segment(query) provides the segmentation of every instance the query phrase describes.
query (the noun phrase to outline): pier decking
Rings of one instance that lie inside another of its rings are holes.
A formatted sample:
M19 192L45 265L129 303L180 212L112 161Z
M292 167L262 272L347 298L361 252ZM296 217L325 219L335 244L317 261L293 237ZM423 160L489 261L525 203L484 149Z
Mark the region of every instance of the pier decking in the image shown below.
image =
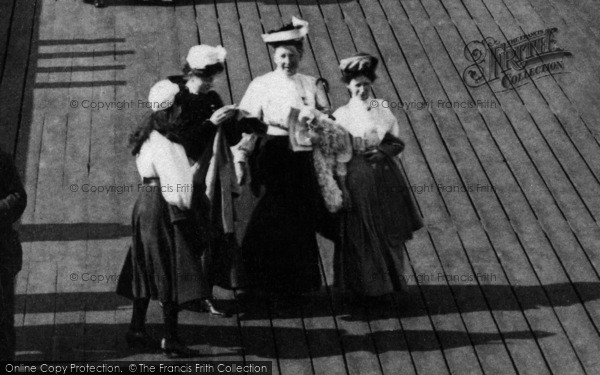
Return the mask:
M188 47L200 43L224 46L227 50L227 70L216 86L226 103L238 103L251 79L272 70L269 52L259 36L298 15L311 24L301 71L329 79L331 104L337 108L349 99L338 70L339 60L360 51L377 55L381 61L374 90L377 97L388 99L399 120L406 146L401 161L426 225L407 246L407 294L391 299L387 305L365 308L348 303L332 292L332 246L322 239L323 290L300 310L280 312L262 304L228 318L215 318L188 310L179 317L183 339L202 353L201 360L272 360L275 374L600 374L600 125L600 2L583 0L175 0L174 4L158 5L129 0L107 0L108 7L100 10L80 0L1 0L0 5L0 146L14 154L30 199L19 228L24 246L24 266L17 284L17 360L162 360L160 353L142 353L127 349L123 336L131 315L130 303L113 293L130 238L129 220L140 180L126 143L128 133L149 110L142 105L153 82L180 72ZM470 87L462 73L472 64L464 46L489 37L502 42L554 27L557 46L573 54L564 58L564 72L525 76L517 88L501 88L498 81ZM152 302L149 314L150 329L159 336L162 318L157 304ZM239 204L241 231L254 201L246 191ZM233 298L231 293L217 289L220 298Z

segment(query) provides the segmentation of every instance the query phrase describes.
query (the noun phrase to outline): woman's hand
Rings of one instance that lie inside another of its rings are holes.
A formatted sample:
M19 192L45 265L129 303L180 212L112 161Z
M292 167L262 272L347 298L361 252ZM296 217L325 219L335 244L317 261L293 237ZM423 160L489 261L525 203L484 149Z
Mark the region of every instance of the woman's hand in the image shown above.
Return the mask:
M301 107L298 117L298 121L303 124L310 123L315 119L315 115L313 112L313 110L307 107L303 107L302 109Z
M214 112L211 117L210 120L213 124L218 125L219 125L229 119L235 115L237 110L235 106L236 105L227 105L229 106L224 106Z
M191 76L186 83L186 86L191 94L198 94L202 85L202 82L200 78L195 76Z

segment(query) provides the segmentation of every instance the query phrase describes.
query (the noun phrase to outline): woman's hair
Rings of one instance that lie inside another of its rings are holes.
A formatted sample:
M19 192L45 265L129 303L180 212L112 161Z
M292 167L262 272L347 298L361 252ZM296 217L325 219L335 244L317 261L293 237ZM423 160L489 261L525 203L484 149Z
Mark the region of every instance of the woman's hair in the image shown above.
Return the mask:
M363 76L367 78L372 82L376 80L377 76L374 70L368 69L364 69L366 70L361 70L349 72L344 72L342 75L342 80L345 84L349 84L352 80L361 76Z
M342 74L342 81L348 84L354 79L361 76L368 78L371 82L375 81L377 78L376 72L379 61L376 57L366 53L359 52L359 53L349 58L345 59L340 62L340 66Z
M304 41L301 40L297 41L286 41L269 43L270 46L273 47L273 51L280 47L292 47L296 48L296 49L300 55L304 55L304 47L303 42Z
M204 78L209 77L215 75L224 71L224 63L217 63L208 65L202 69L192 69L188 63L186 63L183 68L183 73L185 78L188 79L193 76L195 76L200 78Z
M152 131L156 130L172 142L178 143L182 143L183 140L178 131L182 128L181 124L183 120L181 116L181 109L179 105L174 105L166 109L154 112L143 120L131 134L130 132L128 143L132 150L132 155L137 155L145 141L148 139Z

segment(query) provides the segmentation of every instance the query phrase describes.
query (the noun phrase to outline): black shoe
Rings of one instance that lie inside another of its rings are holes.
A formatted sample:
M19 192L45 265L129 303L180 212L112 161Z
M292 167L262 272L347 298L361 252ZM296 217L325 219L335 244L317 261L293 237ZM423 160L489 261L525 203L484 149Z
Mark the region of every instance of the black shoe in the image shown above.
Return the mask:
M217 316L226 317L231 316L226 312L218 309L214 306L212 301L211 300L207 298L208 299L203 299L200 303L200 308L202 312L206 312L212 315Z
M94 5L96 8L100 8L105 7L105 5L104 0L96 0L94 1Z
M156 350L160 348L160 344L158 340L156 340L149 335L144 331L131 331L131 330L126 333L125 338L129 348L143 348Z
M178 339L171 339L163 338L161 342L161 348L165 356L170 359L175 358L187 358L198 357L200 353L196 350L191 349L182 344Z

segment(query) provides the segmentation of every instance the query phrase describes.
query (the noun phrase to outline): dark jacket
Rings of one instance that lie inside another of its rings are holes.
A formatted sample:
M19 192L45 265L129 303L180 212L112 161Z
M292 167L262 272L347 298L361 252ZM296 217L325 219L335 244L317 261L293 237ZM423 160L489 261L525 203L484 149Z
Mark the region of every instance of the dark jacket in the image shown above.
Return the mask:
M15 274L22 269L22 250L19 238L17 233L13 228L13 223L19 219L25 209L27 200L27 196L11 156L0 150L0 271Z

